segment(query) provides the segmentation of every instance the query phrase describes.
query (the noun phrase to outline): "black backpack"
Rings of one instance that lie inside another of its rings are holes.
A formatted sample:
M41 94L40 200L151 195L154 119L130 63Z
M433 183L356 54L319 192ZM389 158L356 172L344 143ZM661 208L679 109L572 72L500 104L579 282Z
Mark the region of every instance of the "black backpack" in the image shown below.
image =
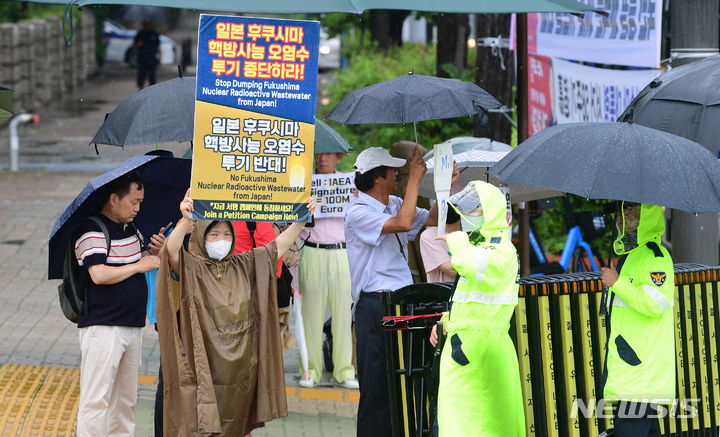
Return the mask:
M62 281L58 286L59 301L61 309L66 318L74 323L78 323L78 315L85 313L87 309L85 305L90 278L87 269L79 266L75 252L75 239L72 234L66 245L66 250L63 263L63 277ZM111 241L107 227L99 217L91 216L87 218L93 221L99 226L105 237L107 245L107 252L110 252Z

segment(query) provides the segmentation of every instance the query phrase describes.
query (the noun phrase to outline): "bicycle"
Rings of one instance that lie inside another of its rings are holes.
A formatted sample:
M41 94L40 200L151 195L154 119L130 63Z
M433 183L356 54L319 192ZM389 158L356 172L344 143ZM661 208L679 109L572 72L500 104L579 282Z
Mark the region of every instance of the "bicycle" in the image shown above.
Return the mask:
M559 262L548 261L541 243L537 237L532 226L529 230L529 241L532 253L535 257L535 261L532 276L573 272L599 271L599 267L605 267L603 259L599 257L599 266L591 247L588 242L600 237L607 227L605 217L602 211L589 211L573 212L569 205L565 211L565 221L569 229Z

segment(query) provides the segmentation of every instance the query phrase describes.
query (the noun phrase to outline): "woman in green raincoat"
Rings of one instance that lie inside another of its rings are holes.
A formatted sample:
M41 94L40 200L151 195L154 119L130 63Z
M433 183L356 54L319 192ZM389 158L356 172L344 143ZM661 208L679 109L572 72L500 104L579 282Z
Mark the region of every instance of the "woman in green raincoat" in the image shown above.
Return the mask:
M509 335L509 324L518 300L518 263L517 252L511 242L506 217L506 198L496 187L481 181L474 181L450 198L450 204L460 214L463 232L456 232L437 238L445 238L451 254L451 263L460 276L452 301L451 311L446 316L447 339L441 357L438 402L438 424L440 437L476 436L510 437L525 436L525 424L517 356L514 345Z

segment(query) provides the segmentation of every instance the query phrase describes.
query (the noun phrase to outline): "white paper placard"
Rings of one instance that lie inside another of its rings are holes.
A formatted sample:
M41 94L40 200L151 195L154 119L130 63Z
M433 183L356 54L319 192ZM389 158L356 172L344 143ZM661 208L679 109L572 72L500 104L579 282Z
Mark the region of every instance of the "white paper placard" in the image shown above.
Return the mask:
M453 167L453 156L452 145L448 142L434 145L434 161L435 165L434 172L434 184L438 206L438 235L444 235L447 215L447 203L451 187Z
M316 204L315 218L344 217L349 202L355 188L354 181L354 173L335 173L333 174L313 174L312 179L311 192Z

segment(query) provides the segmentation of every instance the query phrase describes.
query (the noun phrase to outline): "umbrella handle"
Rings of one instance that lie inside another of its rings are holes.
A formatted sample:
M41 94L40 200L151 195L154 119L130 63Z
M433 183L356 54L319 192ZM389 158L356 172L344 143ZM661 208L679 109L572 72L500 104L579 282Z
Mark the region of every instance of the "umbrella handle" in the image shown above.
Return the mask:
M607 305L608 289L605 287L603 287L602 292L599 311L599 316L602 317L606 317L607 315Z

